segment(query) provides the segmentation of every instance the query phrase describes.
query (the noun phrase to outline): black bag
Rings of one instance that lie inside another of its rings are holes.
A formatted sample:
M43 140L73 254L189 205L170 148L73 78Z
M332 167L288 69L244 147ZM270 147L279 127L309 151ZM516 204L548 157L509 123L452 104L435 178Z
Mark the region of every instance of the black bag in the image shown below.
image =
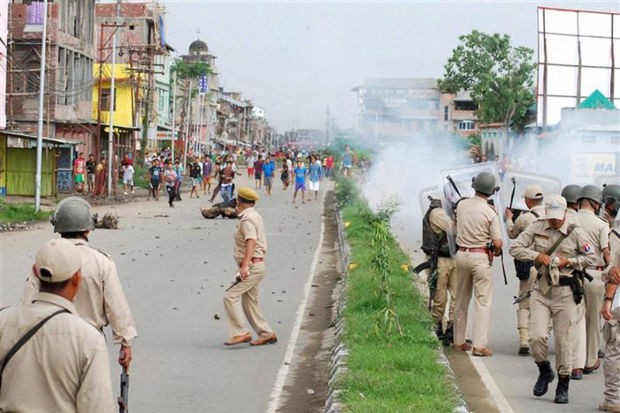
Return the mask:
M522 281L528 280L530 276L530 271L533 265L533 261L522 261L515 259L514 258L514 262L516 273L517 278Z

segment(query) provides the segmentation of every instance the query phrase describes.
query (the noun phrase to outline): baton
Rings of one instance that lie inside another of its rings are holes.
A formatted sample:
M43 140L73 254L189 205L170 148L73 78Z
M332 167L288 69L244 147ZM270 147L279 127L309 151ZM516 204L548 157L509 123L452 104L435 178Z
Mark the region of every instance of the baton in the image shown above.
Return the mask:
M230 290L233 287L241 282L242 280L239 274L239 272L238 271L235 280L225 291L226 292Z
M511 181L513 184L510 201L509 208L510 209L512 210L513 202L516 189L516 179L513 177L511 177Z
M456 184L452 178L451 176L447 175L446 178L449 182L453 188L456 192L460 199L462 196Z
M123 367L120 378L120 396L118 397L119 413L128 413L128 394L129 380L129 376L125 367Z
M524 295L517 297L518 296L513 296L515 300L513 303L513 305L517 304L530 297L531 295L531 290L528 290Z
M504 262L504 258L503 251L500 253L502 272L503 272L503 276L505 284L506 285L508 285L507 279Z

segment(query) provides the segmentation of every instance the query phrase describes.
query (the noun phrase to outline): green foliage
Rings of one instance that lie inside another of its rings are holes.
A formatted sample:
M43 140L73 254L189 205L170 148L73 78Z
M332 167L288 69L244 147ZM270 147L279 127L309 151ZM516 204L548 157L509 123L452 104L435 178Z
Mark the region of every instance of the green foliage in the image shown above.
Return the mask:
M359 191L353 180L342 177L338 177L336 181L335 192L336 202L339 209L341 209L345 207L353 204L359 201Z
M171 68L171 72L176 72L179 79L195 79L199 78L202 74L208 74L212 72L211 68L209 64L200 62L194 63L186 63L181 59L177 59L174 63Z
M0 199L0 223L7 224L28 221L37 221L49 219L50 215L50 211L46 211L40 210L36 213L34 205L19 203L7 203L4 199Z
M349 275L347 286L347 305L343 314L346 328L343 340L349 351L346 374L337 383L346 411L367 412L452 412L457 403L455 388L447 379L446 368L436 360L440 345L431 332L433 323L427 310L425 300L409 278L410 274L401 268L401 264L409 262L409 258L399 247L389 230L389 219L396 208L396 203L388 202L375 215L361 199L342 210L344 220L351 223L346 230L347 241L351 248L350 261L358 265Z
M507 126L513 121L517 127L523 125L527 110L534 102L534 76L533 50L526 47L512 47L509 36L497 34L490 35L474 30L470 34L459 36L461 44L454 49L452 55L444 66L445 71L444 76L438 83L441 90L454 94L461 90L470 90L473 101L478 105L477 117L483 123L500 122Z

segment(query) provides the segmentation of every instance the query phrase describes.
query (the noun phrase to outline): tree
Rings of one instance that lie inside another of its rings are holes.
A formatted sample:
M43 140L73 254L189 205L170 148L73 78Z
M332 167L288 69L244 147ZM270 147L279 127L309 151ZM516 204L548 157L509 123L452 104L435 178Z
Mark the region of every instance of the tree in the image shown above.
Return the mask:
M528 109L534 102L534 75L533 50L526 47L512 47L509 36L497 34L490 35L474 30L470 34L459 36L461 44L454 49L452 55L444 66L445 71L444 76L438 83L440 89L449 93L455 94L460 90L470 90L472 99L478 106L476 114L481 123L502 123L507 130L510 123L517 129L522 129L525 123L525 116Z

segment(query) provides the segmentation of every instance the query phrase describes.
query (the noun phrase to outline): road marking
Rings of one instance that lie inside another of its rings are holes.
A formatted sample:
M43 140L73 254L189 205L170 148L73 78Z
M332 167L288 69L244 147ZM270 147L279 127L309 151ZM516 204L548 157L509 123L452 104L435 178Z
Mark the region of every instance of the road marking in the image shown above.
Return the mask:
M482 381L489 392L491 397L494 401L499 411L503 413L514 413L514 412L504 395L499 388L488 370L482 361L480 357L469 355L472 364L478 373Z
M267 406L267 413L275 413L279 406L280 399L290 367L291 361L294 355L296 345L308 300L310 291L320 254L325 229L324 218L321 216L321 227L318 245L315 252L310 269L310 275L304 287L302 300L297 310L297 316L293 328L289 337L288 343L284 358L275 380L270 396L270 400ZM321 206L324 206L324 199L327 192L324 190L321 201Z

